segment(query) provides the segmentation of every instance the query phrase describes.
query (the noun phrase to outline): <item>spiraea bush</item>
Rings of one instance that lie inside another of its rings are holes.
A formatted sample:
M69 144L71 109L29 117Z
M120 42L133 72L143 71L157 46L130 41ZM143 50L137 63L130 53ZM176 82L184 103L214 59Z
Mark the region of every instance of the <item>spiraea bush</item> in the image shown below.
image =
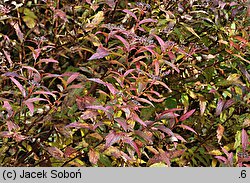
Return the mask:
M0 159L0 166L104 166L115 167L200 166L205 167L214 166L249 166L250 86L250 45L249 41L250 23L250 9L249 2L242 0L235 1L223 0L140 1L100 0L67 1L63 0L10 1L2 0L0 6Z

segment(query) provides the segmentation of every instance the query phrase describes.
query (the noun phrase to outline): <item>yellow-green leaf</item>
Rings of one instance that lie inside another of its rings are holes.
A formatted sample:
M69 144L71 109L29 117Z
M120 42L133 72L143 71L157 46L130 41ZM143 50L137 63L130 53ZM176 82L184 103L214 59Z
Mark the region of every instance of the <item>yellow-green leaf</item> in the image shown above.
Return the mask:
M92 23L87 23L85 26L85 31L90 31L98 26L104 19L104 13L103 11L99 11L94 17L91 22Z
M237 131L236 136L235 134L235 138L234 149L236 149L240 146L241 142L241 131Z
M190 32L194 35L200 39L200 36L196 33L192 27L190 27L187 25L183 23L179 23L181 24Z
M155 163L149 166L152 167L169 167L167 165L161 162L159 163Z
M213 151L209 151L208 154L212 155L216 155L217 156L222 155L221 151L219 150L211 150Z
M22 16L23 20L29 28L34 28L36 24L36 20L34 18L27 16L23 16L23 18Z
M34 13L34 11L33 13L30 9L26 8L25 7L24 12L25 15L34 19L37 19L37 17Z

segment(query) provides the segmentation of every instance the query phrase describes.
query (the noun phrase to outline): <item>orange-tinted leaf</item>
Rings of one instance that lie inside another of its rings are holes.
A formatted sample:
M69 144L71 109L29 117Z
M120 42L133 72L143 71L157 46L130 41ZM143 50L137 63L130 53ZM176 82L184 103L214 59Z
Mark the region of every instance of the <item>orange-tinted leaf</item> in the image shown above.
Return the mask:
M71 123L65 127L70 128L77 128L77 129L81 128L88 129L92 130L93 128L93 126L89 124L85 123L78 122L75 122Z
M245 129L242 129L242 149L244 153L247 149L249 143L248 139L248 135Z
M93 110L89 110L89 109L85 111L84 111L80 117L82 117L80 118L84 120L89 119L95 119L98 114L99 116L99 113Z
M68 146L70 147L66 147L65 149L64 156L67 158L71 158L75 157L75 156L77 153L76 149L72 147Z
M11 132L7 131L1 131L0 133L0 137L4 138L8 138L12 137L12 136Z
M220 143L221 139L223 136L224 131L224 127L220 124L218 124L218 127L216 133L217 131L217 135L216 136L218 140L218 143Z
M19 133L15 132L13 135L13 138L18 142L20 142L26 139L27 137L22 135Z
M89 161L93 164L97 164L97 163L99 159L99 153L91 148L88 153Z

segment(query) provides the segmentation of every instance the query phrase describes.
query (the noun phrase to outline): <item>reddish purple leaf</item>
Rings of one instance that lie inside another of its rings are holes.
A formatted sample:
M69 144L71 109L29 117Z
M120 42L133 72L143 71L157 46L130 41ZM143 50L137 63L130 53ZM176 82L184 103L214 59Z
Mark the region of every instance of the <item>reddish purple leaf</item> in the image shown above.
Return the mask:
M26 100L25 99L24 104L26 104L30 111L31 115L33 115L34 111L34 107L33 102L40 101L48 101L46 99L40 98L30 98Z
M63 11L59 9L55 9L57 10L54 10L54 18L60 17L59 18L61 19L65 22L69 21L68 20L66 16L66 13Z
M172 51L169 51L167 52L169 57L171 61L175 61L176 57Z
M20 134L21 133L14 132L13 137L17 142L20 142L26 139L27 137Z
M77 73L73 73L67 80L67 85L74 81L80 74L76 72Z
M182 136L178 134L174 134L174 138L175 137L179 140L183 142L187 142Z
M11 59L10 53L7 51L6 52L3 48L3 52L5 56L11 67L12 67L13 63Z
M24 103L27 103L41 101L47 101L47 99L41 98L30 98L26 100L25 99Z
M249 143L248 140L248 135L245 129L242 129L242 149L244 153L247 149Z
M24 98L25 97L27 96L26 91L23 86L19 83L20 82L15 79L16 78L11 77L10 78L15 84L19 89L21 92Z
M161 85L167 89L168 89L169 92L173 92L172 91L164 82L160 81L158 81L158 80L153 83L156 85L160 84Z
M154 34L153 35L157 40L159 43L161 47L162 52L165 53L166 49L166 45L164 41L158 36Z
M100 79L98 78L88 78L88 80L101 84L104 84L102 85L106 86L106 83Z
M23 33L22 33L20 28L18 24L18 21L12 21L10 22L11 26L13 26L17 35L17 36L21 43L22 41L23 43L24 37Z
M220 115L223 109L224 105L226 101L225 101L221 99L219 99L218 102L216 109L216 114L214 115L219 116Z
M164 62L175 70L176 70L177 73L181 72L180 71L174 64L166 60L164 60Z
M154 66L155 70L155 75L158 76L159 76L160 70L160 66L159 61L160 60L157 59L153 60L152 65Z
M152 45L148 45L150 46L143 46L136 52L139 53L145 52L145 50L150 52L152 55L156 55L156 53L153 49L156 47Z
M13 72L7 72L3 74L3 76L12 77L19 77L19 75L17 73Z
M223 163L226 163L227 161L227 159L225 157L221 156L215 156L215 158L219 159L217 160L222 160Z
M46 148L49 153L55 158L60 160L61 159L63 158L64 154L61 150L56 147L48 147Z
M119 123L119 126L120 124L122 128L126 131L127 131L128 127L127 123L125 119L121 117L116 118L114 120Z
M6 122L9 132L13 131L11 130L17 131L15 130L19 129L19 126L13 122L9 120L9 121Z
M139 22L139 25L146 23L152 22L157 23L158 21L154 19L148 18L149 19L144 19Z
M225 148L221 147L222 151L225 153L228 158L229 154L227 150Z
M131 115L132 119L136 121L142 125L145 126L147 126L145 122L139 118L139 117L136 113L132 113Z
M109 106L105 107L98 105L90 105L86 106L86 108L91 109L99 110L106 111L111 107Z
M173 136L174 134L170 129L163 125L161 125L153 127L156 128L169 135L169 136Z
M234 104L235 103L234 99L230 99L226 101L223 107L223 111L224 110L228 108Z
M36 61L39 56L40 56L41 50L39 47L38 49L36 49L33 51L32 52L33 57L35 61Z
M135 18L136 21L138 21L137 16L132 12L127 9L126 9L122 11L128 14L134 18Z
M5 108L7 108L5 109L9 112L8 113L12 111L13 111L11 106L8 101L3 101L4 103L2 107Z
M126 137L126 136L122 138L122 141L125 143L129 144L137 153L140 158L141 154L136 144L132 139L131 137Z
M154 102L161 103L166 99L166 97L162 97L158 99L157 99L153 97L151 96L153 95L147 94L143 94L148 97L149 100Z
M144 102L152 106L152 107L156 107L153 105L153 103L148 100L143 98L135 97L135 101L136 100L140 102Z
M119 92L118 91L111 83L106 83L106 85L111 93L114 95Z
M130 74L130 73L135 71L135 69L130 69L126 71L123 75L123 77L125 77Z
M39 70L38 72L35 68L28 66L22 66L22 67L27 69L28 70L30 71L28 72L32 72L32 71L36 73L36 81L40 81L41 80L41 76L39 72ZM34 76L35 78L35 75Z
M161 152L160 155L161 160L167 164L169 167L171 164L171 163L169 159L169 156L167 152Z
M186 125L182 124L180 125L176 125L184 129L186 129L195 133L196 134L197 134L194 129Z
M54 99L56 99L56 95L51 92L47 91L41 91L43 90L39 91L36 91L32 93L35 94L42 94L46 96L46 95L50 95L54 97Z
M135 132L134 130L135 134L141 137L145 140L151 144L153 144L153 142L151 136L149 136L145 133L139 130L135 130Z
M107 148L111 146L115 143L119 141L124 134L122 133L117 133L113 131L112 131L105 137L106 141L105 148Z
M83 85L81 84L74 84L69 86L68 85L67 89L78 89L83 88Z
M12 137L12 133L11 133L8 131L1 131L0 133L0 137L4 138L8 138Z
M96 54L95 52L88 60L91 60L103 58L108 55L110 54L108 50L101 45L97 48Z
M182 115L179 119L179 121L183 121L190 117L195 111L195 109L191 110L188 112Z
M124 45L126 49L126 51L128 51L129 53L130 49L130 44L122 37L118 35L115 35L115 37L121 41Z
M176 111L180 111L184 109L178 108L171 108L173 109L168 109L164 111L159 115L162 115L168 113L172 113Z
M92 104L96 102L96 99L94 97L90 97L88 96L82 97L76 96L76 102L79 110L84 110L86 106L92 105Z

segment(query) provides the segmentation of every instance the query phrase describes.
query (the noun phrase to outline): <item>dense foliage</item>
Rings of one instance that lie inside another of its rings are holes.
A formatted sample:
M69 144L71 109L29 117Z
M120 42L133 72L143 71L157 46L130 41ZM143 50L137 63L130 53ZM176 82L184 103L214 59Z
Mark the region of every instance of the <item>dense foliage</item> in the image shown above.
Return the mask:
M228 0L211 0L149 1L140 2L115 0L79 0L75 1L65 0L29 0L17 1L1 0L0 7L0 154L0 166L135 166L139 167L154 166L249 166L250 104L250 3L245 0L232 1Z

